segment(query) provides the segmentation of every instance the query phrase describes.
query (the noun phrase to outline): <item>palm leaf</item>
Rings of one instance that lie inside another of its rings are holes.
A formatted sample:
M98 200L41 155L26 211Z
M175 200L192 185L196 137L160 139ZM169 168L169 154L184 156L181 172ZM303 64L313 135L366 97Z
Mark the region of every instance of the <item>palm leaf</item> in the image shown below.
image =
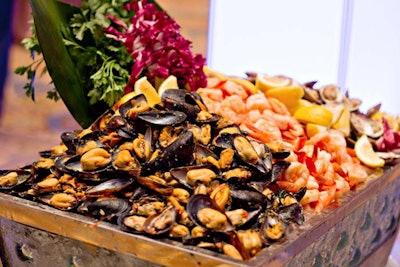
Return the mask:
M63 36L70 35L68 23L69 17L76 11L76 7L53 0L30 0L36 33L47 68L57 91L71 114L78 123L84 128L88 127L95 119L97 114L90 105L87 97L82 87L83 85L79 71L76 67L63 41Z

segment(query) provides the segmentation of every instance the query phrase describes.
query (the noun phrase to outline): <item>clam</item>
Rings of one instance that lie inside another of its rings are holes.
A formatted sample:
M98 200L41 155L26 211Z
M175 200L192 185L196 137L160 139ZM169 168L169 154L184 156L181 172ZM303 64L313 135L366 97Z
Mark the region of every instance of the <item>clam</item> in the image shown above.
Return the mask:
M352 112L350 117L351 127L353 131L353 132L356 136L360 136L364 134L371 138L378 138L383 135L384 129L382 122L380 121L375 120L371 119L360 113Z
M343 99L343 94L338 86L331 84L330 85L326 85L320 88L319 91L320 97L324 103L328 103L326 104L333 103L341 103Z

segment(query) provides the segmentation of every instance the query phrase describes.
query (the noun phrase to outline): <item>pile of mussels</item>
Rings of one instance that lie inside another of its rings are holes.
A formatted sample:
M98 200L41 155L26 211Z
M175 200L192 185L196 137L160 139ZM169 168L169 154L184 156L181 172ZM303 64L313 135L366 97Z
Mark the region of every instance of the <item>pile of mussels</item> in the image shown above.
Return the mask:
M187 246L196 246L217 251L238 259L248 259L255 255L263 248L284 239L286 233L304 221L303 211L299 201L305 193L305 189L293 195L279 188L274 182L290 163L284 159L289 155L289 151L271 151L265 144L251 139L233 123L215 114L210 114L197 93L183 90L169 89L163 94L161 103L151 107L143 94L124 98L101 116L87 129L62 134L60 144L47 151L40 152L40 159L30 165L17 169L0 171L0 187L3 192L46 204L58 209L74 212L112 223L124 231L159 238L168 238L180 241Z

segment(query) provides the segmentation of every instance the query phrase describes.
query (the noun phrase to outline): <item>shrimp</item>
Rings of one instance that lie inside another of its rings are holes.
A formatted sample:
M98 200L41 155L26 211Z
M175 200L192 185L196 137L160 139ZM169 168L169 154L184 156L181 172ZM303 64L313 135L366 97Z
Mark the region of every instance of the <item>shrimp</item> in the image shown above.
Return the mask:
M247 98L249 96L245 89L240 85L232 81L228 80L220 86L220 89L228 95L233 95L240 96L243 100Z
M332 154L333 152L341 150L346 149L347 146L346 141L344 137L339 131L335 130L330 130L326 131L323 131L318 133L310 138L307 142L307 144L320 145L324 146L322 148Z
M290 113L287 108L282 102L277 99L272 97L269 97L267 98L271 106L272 110L273 111L278 114L285 115L290 115Z
M352 187L358 184L363 182L367 179L368 175L367 171L365 167L359 164L350 162L347 162L340 165L345 172L347 172L348 179L350 187Z
M198 94L203 98L207 98L214 101L218 102L222 102L223 98L224 100L223 93L220 89L206 88L199 88L197 91Z
M310 174L308 168L304 165L298 162L292 162L289 166L284 172L281 176L277 183L281 188L290 192L295 192L299 191L302 187L306 187L308 178Z
M232 96L228 96L222 101L221 106L222 109L226 107L232 110L238 114L247 112L246 111L246 107L245 103L241 97L237 95L230 95Z
M262 118L262 116L261 112L257 109L253 110L249 110L247 115L247 119L250 123L254 123L258 120Z
M263 110L272 108L268 100L263 93L258 93L256 94L250 95L246 100L246 106L248 110L258 110L262 112Z
M253 138L262 142L266 143L266 144L275 142L280 140L281 138L281 133L274 123L267 121L263 119L259 119L254 124L245 122L241 124L240 125L240 129L248 134L249 137Z
M334 179L335 181L336 173L334 167L331 161L332 155L327 152L323 150L322 150L318 152L317 158L314 163L316 170L316 176L317 182L318 180L321 185L333 185L335 184Z
M265 119L272 121L279 127L279 129L283 131L288 129L289 123L289 116L275 113L271 110L267 109L265 110L264 110L262 114Z
M301 179L305 181L307 181L309 177L310 173L307 167L303 164L299 162L292 162L289 166L284 172L282 176L283 180L291 182L295 182L296 180Z

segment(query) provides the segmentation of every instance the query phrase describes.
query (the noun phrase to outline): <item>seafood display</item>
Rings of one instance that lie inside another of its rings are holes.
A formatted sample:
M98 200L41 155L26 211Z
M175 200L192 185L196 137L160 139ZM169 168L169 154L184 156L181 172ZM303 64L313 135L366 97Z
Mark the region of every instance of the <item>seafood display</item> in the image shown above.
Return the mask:
M87 129L62 133L60 144L47 151L42 151L38 161L18 169L2 172L0 179L2 192L39 202L64 211L75 212L95 219L109 222L126 232L146 235L155 238L168 238L179 241L188 246L195 246L216 251L237 259L247 260L254 256L265 247L284 239L288 231L304 222L303 206L299 203L306 193L305 186L292 193L279 187L277 180L286 169L291 168L289 160L290 152L285 149L272 151L266 144L250 137L234 123L214 113L210 113L199 95L185 90L168 89L161 95L161 102L150 106L144 94L128 94L101 116Z
M306 188L306 192L301 201L302 206L307 210L319 212L325 207L333 203L338 203L341 197L347 192L366 181L369 175L385 164L384 156L399 158L398 154L379 153L379 158L373 149L375 145L375 150L384 135L384 121L375 119L370 116L380 110L375 107L369 111L369 115L361 113L359 109L361 101L342 93L336 85L326 85L316 90L314 82L301 84L286 76L266 77L259 74L249 73L247 79L232 78L208 69L208 84L206 88L201 88L197 91L210 111L235 121L243 131L247 132L249 136L266 144L273 150L285 150L290 151L290 155L285 159L291 163L278 178L276 182L282 189L294 193L302 188ZM359 139L364 140L370 151L368 155L361 149L361 145L355 145ZM395 132L392 128L393 135L397 136Z

